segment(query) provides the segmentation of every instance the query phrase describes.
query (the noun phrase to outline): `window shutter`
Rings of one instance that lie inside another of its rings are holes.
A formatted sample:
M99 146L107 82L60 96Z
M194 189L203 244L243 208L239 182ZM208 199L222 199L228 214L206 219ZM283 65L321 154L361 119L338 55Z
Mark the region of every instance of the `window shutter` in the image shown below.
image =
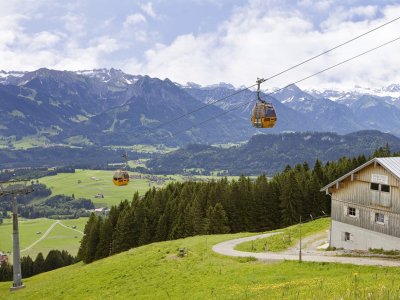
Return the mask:
M359 216L359 209L356 209L356 217L358 220Z
M389 221L389 216L388 215L384 215L384 224L387 225L388 225Z
M346 206L344 206L344 215L346 215L347 217L348 213L348 207Z
M341 237L342 241L345 241L345 232L342 232L341 235L342 239Z
M370 221L373 225L375 222L375 214L372 210L370 213Z

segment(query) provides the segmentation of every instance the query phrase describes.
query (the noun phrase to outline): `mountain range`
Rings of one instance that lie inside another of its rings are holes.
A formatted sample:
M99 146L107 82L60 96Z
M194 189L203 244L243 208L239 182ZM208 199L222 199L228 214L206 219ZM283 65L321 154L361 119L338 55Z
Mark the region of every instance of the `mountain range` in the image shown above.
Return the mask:
M191 143L201 143L206 144L245 141L255 134L295 131L330 131L345 134L353 131L370 129L400 135L400 85L392 84L381 90L336 91L332 90L318 91L314 90L304 91L294 85L275 92L262 93L262 97L274 104L278 117L277 125L273 129L263 130L252 128L250 121L250 114L256 98L255 92L248 89L241 91L228 84L221 84L205 87L192 83L182 85L175 83L168 79L162 80L139 75L130 75L116 69L103 69L73 72L41 69L31 72L10 72L0 71L0 138L3 143L26 138L41 139L47 144L100 145L126 145L138 143L152 143L172 145L183 145ZM223 98L227 98L222 101L214 102Z

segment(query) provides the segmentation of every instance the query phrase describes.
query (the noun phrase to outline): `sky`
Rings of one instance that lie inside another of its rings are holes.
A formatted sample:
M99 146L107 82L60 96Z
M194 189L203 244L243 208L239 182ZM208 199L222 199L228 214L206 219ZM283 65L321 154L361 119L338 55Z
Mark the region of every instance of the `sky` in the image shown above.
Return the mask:
M285 69L393 19L400 16L400 1L378 0L298 0L115 0L0 0L0 70L11 71L30 71L43 67L60 70L85 70L99 68L116 68L130 74L148 75L181 83L193 82L203 85L216 84L222 82L230 83L237 87L252 85L258 77L267 78ZM303 88L350 88L357 86L376 88L400 82L400 40L390 45L299 84ZM400 20L343 47L265 83L263 88L282 87L376 46L400 36Z

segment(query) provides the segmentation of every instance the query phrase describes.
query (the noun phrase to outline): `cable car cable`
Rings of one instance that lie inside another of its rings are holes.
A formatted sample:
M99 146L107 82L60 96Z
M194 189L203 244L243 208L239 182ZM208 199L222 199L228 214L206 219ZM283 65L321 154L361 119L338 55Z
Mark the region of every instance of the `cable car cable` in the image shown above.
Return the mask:
M261 83L267 81L277 77L311 61L326 54L365 36L390 24L399 20L400 16L399 16L383 24L355 37L329 49L322 52L299 63L293 66L283 70L265 79L261 79ZM155 130L187 116L214 104L225 100L229 98L245 91L257 85L258 84L253 84L253 85L246 87L226 96L206 104L202 106L187 113L181 115L171 120L165 122L157 126L152 128L148 128L148 130Z
M286 88L306 80L332 69L343 64L367 54L383 47L400 40L400 36L394 39L375 47L361 53L345 60L338 63L313 74L296 81L274 91L270 93L266 94L266 96L272 95ZM259 100L258 100L253 100L249 102L243 103L235 107L213 117L205 120L186 129L178 131L171 135L177 135L190 130L198 127L210 121L226 114L241 107Z
M386 26L399 20L400 20L400 16L389 21L374 28L348 40L329 49L322 52L290 67L279 72L271 76L260 80L263 82L270 80L290 71L313 60L337 49L363 37ZM147 132L141 133L146 135L153 131L172 123L183 118L201 110L214 104L225 100L229 98L252 88L258 84L254 84L236 91L226 96L213 101L199 107L193 110L183 114L168 121L164 122L160 124L155 127L147 128L143 128ZM118 109L124 106L116 107L109 109ZM138 136L142 134L137 133Z

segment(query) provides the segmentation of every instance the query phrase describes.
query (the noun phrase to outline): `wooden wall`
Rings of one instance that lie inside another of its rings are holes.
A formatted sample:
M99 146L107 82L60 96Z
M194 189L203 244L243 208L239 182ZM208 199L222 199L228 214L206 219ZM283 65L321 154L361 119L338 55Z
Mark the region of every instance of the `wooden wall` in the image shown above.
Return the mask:
M393 236L400 237L400 191L399 186L400 182L384 168L378 165L372 164L352 176L353 178L349 177L340 183L338 187L335 186L329 189L332 196L332 219L341 222L364 228ZM388 176L388 185L390 185L390 193L372 190L370 189L371 177L372 174L378 174ZM375 222L375 213L381 213L385 215L385 220L384 224L379 224ZM350 206L357 209L357 217L346 215L346 208Z

